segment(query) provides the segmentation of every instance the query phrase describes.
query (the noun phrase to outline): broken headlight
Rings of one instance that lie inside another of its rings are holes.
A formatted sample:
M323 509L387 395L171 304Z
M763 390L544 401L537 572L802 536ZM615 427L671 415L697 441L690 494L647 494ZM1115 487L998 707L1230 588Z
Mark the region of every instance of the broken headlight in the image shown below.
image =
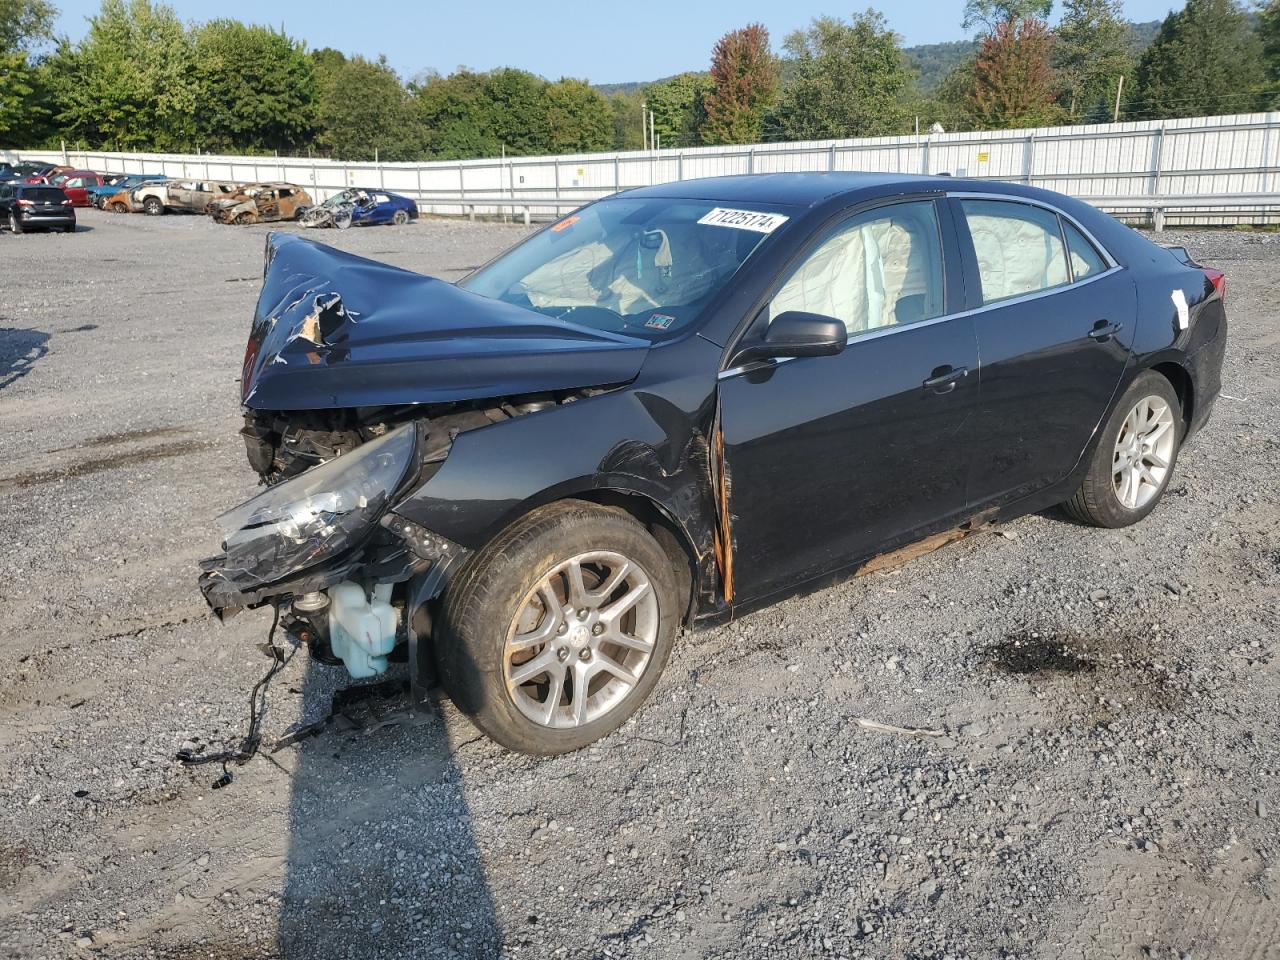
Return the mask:
M417 449L416 425L410 423L272 488L218 518L225 535L222 575L242 590L283 580L354 545L376 522L408 474Z

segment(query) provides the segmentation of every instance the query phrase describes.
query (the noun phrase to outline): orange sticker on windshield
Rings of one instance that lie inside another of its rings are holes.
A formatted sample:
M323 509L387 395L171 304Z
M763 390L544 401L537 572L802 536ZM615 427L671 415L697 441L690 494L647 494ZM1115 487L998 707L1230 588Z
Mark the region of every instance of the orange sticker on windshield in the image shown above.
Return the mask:
M552 226L551 229L554 232L561 232L567 229L576 223L581 219L580 216L575 215L567 218Z

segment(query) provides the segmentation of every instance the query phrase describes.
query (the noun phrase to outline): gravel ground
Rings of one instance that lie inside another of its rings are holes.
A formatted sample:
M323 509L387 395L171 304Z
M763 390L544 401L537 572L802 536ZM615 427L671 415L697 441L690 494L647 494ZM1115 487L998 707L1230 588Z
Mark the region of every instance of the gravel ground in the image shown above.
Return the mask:
M505 754L448 708L417 722L338 729L252 760L215 792L216 767L184 768L172 756L184 742L218 743L243 731L248 690L264 670L265 611L216 624L195 589L195 561L216 547L212 517L255 491L238 436L236 376L258 286L264 228L221 228L200 217L122 217L86 211L77 236L0 237L0 956L226 958L521 957L1280 958L1278 651L1280 644L1280 325L1280 237L1239 233L1166 235L1228 272L1231 327L1223 398L1208 429L1184 452L1166 502L1139 527L1105 533L1039 514L910 562L682 639L651 703L619 732L578 755L540 760ZM520 237L518 227L426 221L411 226L327 233L326 242L452 279ZM265 726L268 744L300 721L322 716L344 673L308 661L304 651L276 679ZM944 734L914 737L863 729L859 717Z

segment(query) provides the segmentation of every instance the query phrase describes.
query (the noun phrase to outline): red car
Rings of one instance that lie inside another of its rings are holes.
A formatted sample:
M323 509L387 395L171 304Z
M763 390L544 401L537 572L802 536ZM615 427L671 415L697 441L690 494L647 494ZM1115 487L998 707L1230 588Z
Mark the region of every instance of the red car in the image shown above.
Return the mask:
M73 167L55 165L41 164L25 176L22 182L29 185L51 185L53 180L61 173L71 171Z
M51 179L51 185L61 187L74 207L88 207L93 205L86 188L96 186L101 186L108 183L108 178L94 171L80 170L69 170L58 174Z

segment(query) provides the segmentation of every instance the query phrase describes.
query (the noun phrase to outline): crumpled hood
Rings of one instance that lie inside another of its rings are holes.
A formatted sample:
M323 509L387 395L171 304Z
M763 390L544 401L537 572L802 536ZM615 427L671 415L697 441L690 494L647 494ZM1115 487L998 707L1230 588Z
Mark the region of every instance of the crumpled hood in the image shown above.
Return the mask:
M531 310L478 296L447 282L369 260L294 235L275 233L268 235L264 281L248 343L242 373L242 401L251 409L281 411L446 402L623 383L635 378L648 351L648 341L548 318Z

